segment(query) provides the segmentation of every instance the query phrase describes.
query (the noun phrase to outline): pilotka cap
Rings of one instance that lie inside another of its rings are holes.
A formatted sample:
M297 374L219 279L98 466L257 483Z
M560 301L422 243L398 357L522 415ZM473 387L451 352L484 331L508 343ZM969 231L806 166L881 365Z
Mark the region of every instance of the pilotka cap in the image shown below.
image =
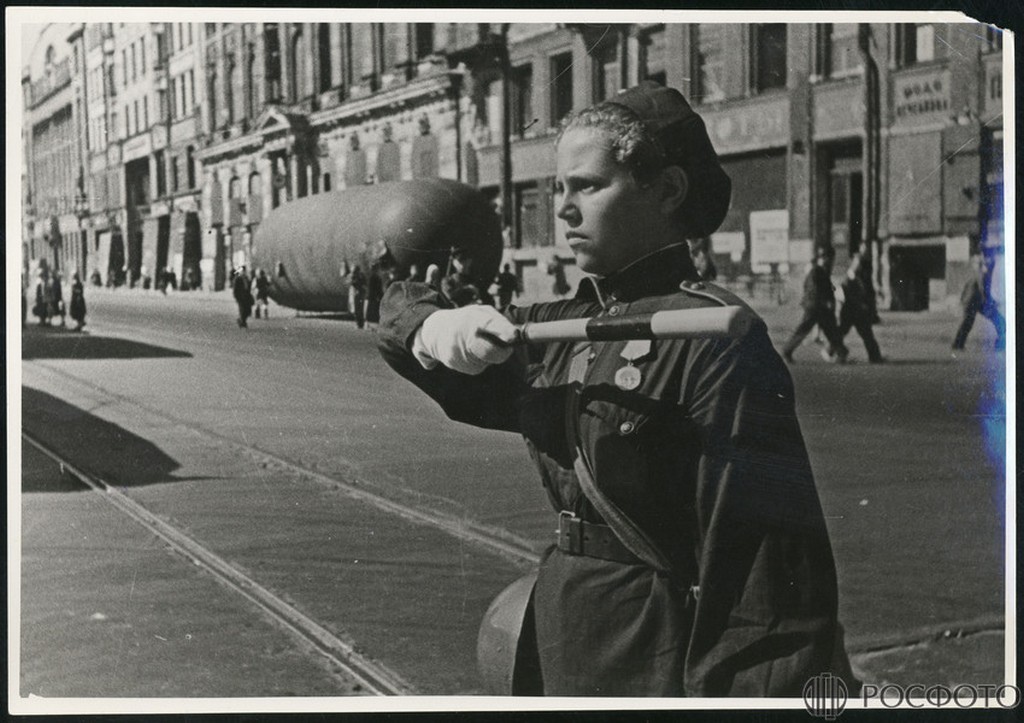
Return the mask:
M704 121L692 108L680 92L649 80L621 92L606 102L624 107L635 113L653 135L662 145L670 162L686 170L689 183L688 194L681 207L688 222L690 234L697 237L710 235L720 226L728 210L731 196L731 180L722 168L708 135Z

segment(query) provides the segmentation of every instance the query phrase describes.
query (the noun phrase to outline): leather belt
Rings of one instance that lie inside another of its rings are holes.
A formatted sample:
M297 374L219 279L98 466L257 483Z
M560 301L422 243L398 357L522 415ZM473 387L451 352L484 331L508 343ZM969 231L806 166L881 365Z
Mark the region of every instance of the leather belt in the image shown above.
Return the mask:
M559 513L557 536L557 548L570 555L584 556L629 564L642 564L641 560L624 545L610 526L586 522L577 517L572 512L564 511Z

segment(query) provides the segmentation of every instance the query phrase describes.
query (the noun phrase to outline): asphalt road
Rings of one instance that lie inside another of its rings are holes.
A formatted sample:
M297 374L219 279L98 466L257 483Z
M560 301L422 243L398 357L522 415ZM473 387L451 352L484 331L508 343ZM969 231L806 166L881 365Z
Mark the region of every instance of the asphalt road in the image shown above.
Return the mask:
M372 334L338 318L298 317L284 308L239 330L229 297L102 291L89 294L89 323L84 334L30 327L23 335L22 400L24 427L173 524L423 693L480 693L474 662L476 628L490 599L530 566L529 557L549 541L553 515L519 438L456 424L379 361ZM1001 680L1004 558L1002 439L1004 426L1003 358L988 351L992 333L980 319L965 352L953 359L947 347L958 320L950 312L885 315L877 334L889 364L868 365L858 339L849 343L861 362L839 367L822 362L812 344L799 349L793 370L801 419L833 541L840 582L841 614L856 661L868 679L913 682L926 673L945 676L941 682ZM182 675L155 691L130 675L93 679L85 668L62 667L61 646L86 647L78 626L40 632L50 619L24 603L54 592L43 583L67 567L98 584L120 573L116 558L80 570L74 558L53 559L51 551L75 505L54 517L52 506L68 506L69 493L31 482L23 478L22 691L62 695L346 695L355 691L344 675L313 663L316 672L274 686L225 660L202 686ZM280 625L204 591L184 601L215 621L256 626L253 640L277 640ZM250 646L233 637L214 647L245 650L265 670L285 669L299 647ZM153 558L144 563L152 586L181 579L180 560L167 554L166 570ZM791 306L764 310L775 340L781 341L799 313ZM477 531L486 539L505 539L513 550L507 554L479 542ZM137 655L157 660L160 651L137 645ZM131 550L136 542L122 538L106 547ZM115 602L126 592L113 585L105 594ZM80 508L93 493L73 492ZM411 519L408 512L426 511L427 519Z

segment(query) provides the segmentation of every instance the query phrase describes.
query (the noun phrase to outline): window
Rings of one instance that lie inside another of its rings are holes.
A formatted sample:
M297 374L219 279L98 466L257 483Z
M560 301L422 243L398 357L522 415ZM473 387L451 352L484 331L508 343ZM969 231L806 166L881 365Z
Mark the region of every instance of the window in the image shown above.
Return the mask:
M137 52L136 43L132 43L130 47L131 51L131 75L133 83L137 78Z
M304 63L305 48L301 31L297 31L294 36L289 46L288 66L289 70L288 86L289 100L294 101L301 100L304 96L304 88L302 88L304 77Z
M247 117L251 118L255 116L258 103L257 87L256 86L256 54L255 47L250 43L247 48L245 59L245 73L246 103L245 113Z
M729 26L721 24L701 24L694 27L696 38L691 42L696 52L693 64L696 70L695 74L696 86L693 94L699 103L708 103L721 101L726 98L724 74L727 34Z
M268 101L278 101L281 97L281 53L278 28L277 24L266 24L264 33L266 93Z
M146 70L146 46L145 39L141 39L139 45L140 67L140 74L145 76Z
M187 79L187 115L192 115L194 111L195 103L194 71L190 69L186 72L185 76Z
M896 35L896 60L898 65L902 67L936 59L935 34L935 27L931 24L902 24L897 26Z
M149 128L148 99L149 95L143 97L143 125L144 129Z
M752 59L751 78L753 82L751 90L758 93L775 88L785 88L787 79L786 46L786 24L759 24L752 27Z
M139 101L137 99L133 101L133 134L139 132L140 128L140 124Z
M195 188L196 183L194 154L194 148L190 145L186 150L186 169L187 187L190 189Z
M858 24L851 23L825 24L819 27L818 32L819 41L817 63L817 74L823 77L837 78L859 73L862 66L862 60L858 47Z
M639 40L640 50L640 80L648 79L653 80L663 85L667 82L665 58L666 54L665 45L665 32L662 27L648 32L640 36Z
M187 39L187 45L191 46L193 43L193 31L192 24L188 23L185 27Z
M434 25L427 23L418 23L414 24L414 40L415 54L417 59L425 58L434 52Z
M374 79L374 56L373 25L366 23L356 23L351 25L351 40L350 59L354 65L353 72L355 83L372 83Z
M127 87L128 83L128 52L126 48L122 50L123 83L124 87Z
M330 45L330 25L321 23L317 27L317 45L319 68L319 92L323 92L329 90L332 86L331 48Z
M553 56L550 60L550 80L549 85L551 93L550 106L551 111L550 126L557 127L563 118L572 110L573 103L572 52L567 52Z
M130 134L130 106L126 103L124 110L124 122L123 137L127 138Z
M528 64L512 69L512 91L511 96L512 106L511 110L512 130L514 134L521 135L533 124L532 103L532 65Z
M985 32L983 51L987 53L992 52L1002 52L1003 40L1002 30L987 25Z
M611 42L603 45L594 52L594 85L593 92L595 101L600 101L614 96L620 88L619 79L620 72L619 57L619 48L617 43Z
M216 23L205 23L205 31L208 38L216 33Z
M155 168L157 192L158 197L166 196L166 164L163 150L159 150L154 153L155 163Z
M171 191L176 193L179 189L180 179L180 168L179 159L177 156L171 159Z

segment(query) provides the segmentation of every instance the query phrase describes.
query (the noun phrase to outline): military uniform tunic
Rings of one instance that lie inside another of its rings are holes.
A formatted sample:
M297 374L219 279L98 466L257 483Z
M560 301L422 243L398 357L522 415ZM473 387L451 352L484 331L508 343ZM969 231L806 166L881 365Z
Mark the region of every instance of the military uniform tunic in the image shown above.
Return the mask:
M661 572L643 563L614 561L549 549L541 562L533 600L540 667L545 695L670 696L799 696L807 679L830 668L838 633L836 580L832 552L795 410L792 381L759 318L743 338L659 340L626 349L628 342L552 343L526 351L473 377L440 367L425 371L408 351L418 325L447 301L424 284L393 284L383 304L379 347L388 364L435 399L451 418L479 426L522 433L555 511L569 510L588 522L605 523L582 491L572 464L579 450L586 457L598 488L651 538L671 564ZM591 285L587 279L574 299L510 309L505 314L515 323L638 313L742 303L724 290L685 280L687 245L673 245ZM615 382L617 371L630 364L640 373L639 384L630 390Z

